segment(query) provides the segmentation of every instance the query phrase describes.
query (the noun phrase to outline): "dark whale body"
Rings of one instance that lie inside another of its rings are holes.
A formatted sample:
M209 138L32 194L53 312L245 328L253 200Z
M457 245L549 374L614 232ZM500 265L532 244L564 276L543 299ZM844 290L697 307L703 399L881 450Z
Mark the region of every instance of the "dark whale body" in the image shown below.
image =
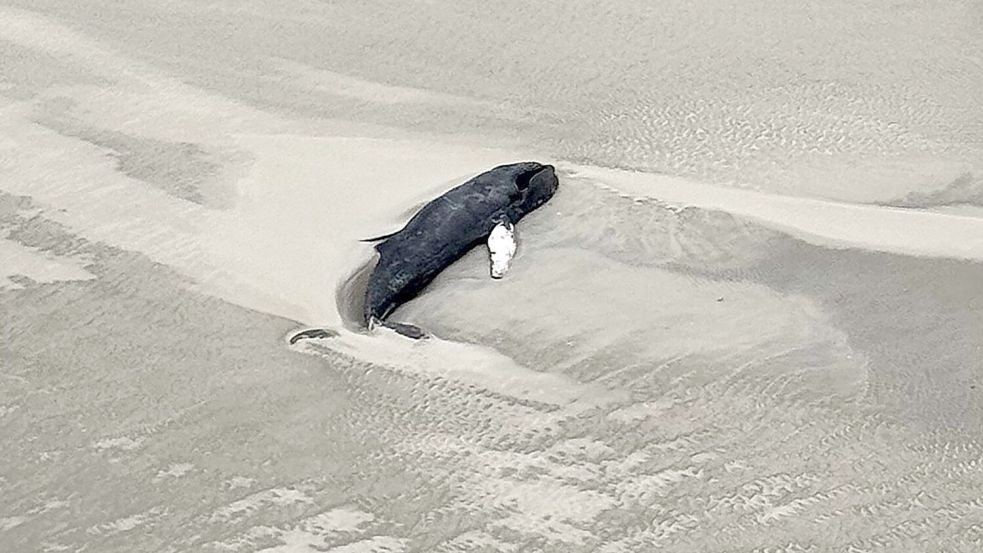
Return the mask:
M533 162L524 162L496 167L450 190L427 204L398 232L367 241L381 240L375 247L380 257L369 277L364 302L363 323L369 327L380 323L412 338L420 338L425 334L415 326L385 321L392 311L421 292L441 271L459 259L475 246L484 242L496 224L504 218L514 223L549 200L557 189L558 183L553 166Z

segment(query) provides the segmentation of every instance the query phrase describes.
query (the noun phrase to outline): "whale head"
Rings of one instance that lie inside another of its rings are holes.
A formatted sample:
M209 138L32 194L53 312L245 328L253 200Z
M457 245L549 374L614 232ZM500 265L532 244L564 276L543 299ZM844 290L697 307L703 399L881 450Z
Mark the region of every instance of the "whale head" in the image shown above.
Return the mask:
M517 221L545 203L553 196L558 187L558 180L553 166L534 162L524 162L508 166L513 172L513 181L515 188L510 194L509 214L512 221Z

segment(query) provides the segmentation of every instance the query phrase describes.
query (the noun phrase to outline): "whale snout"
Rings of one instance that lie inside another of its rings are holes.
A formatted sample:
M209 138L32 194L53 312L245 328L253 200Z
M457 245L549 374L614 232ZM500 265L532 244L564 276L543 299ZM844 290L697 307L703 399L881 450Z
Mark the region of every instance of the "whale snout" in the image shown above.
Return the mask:
M518 208L523 215L528 213L545 203L553 196L559 185L554 166L537 163L517 179L517 184L523 196Z
M548 188L554 192L558 187L559 182L555 171L555 167L551 165L544 165L534 178L539 179L544 181L543 186Z

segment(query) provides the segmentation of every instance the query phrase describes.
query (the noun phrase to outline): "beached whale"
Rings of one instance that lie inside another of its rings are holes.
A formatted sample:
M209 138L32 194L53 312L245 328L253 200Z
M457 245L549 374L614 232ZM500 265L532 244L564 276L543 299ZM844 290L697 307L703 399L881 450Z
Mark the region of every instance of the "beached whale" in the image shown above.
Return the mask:
M494 229L504 222L509 227L550 199L559 185L553 166L531 161L500 166L479 175L434 199L417 212L400 231L367 241L378 241L375 247L380 257L369 277L362 314L364 323L368 328L380 323L410 337L419 338L425 334L413 325L385 321L392 311L421 292L439 273L476 246L486 241Z
M532 162L523 162L495 167L450 190L422 207L400 231L362 241L377 242L378 259L368 276L361 313L362 322L368 329L380 324L411 338L422 338L426 334L416 326L385 320L397 307L416 296L444 269L462 257L475 246L487 241L491 260L492 278L500 278L507 271L514 251L513 224L549 200L559 185L553 166ZM304 338L323 338L335 336L336 332L326 329L310 329L295 334L290 340L291 345Z

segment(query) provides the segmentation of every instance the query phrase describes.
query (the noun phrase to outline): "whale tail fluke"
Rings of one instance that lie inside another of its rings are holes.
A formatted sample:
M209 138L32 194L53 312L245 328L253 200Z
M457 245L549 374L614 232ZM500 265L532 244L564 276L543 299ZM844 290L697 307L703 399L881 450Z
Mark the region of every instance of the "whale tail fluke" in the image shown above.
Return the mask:
M401 335L415 340L429 338L428 334L417 326L409 324L382 320L376 317L371 317L368 322L368 328L370 331L379 326L390 329Z
M384 325L401 335L416 340L423 339L429 337L429 335L417 326L409 324L401 323L388 322Z

